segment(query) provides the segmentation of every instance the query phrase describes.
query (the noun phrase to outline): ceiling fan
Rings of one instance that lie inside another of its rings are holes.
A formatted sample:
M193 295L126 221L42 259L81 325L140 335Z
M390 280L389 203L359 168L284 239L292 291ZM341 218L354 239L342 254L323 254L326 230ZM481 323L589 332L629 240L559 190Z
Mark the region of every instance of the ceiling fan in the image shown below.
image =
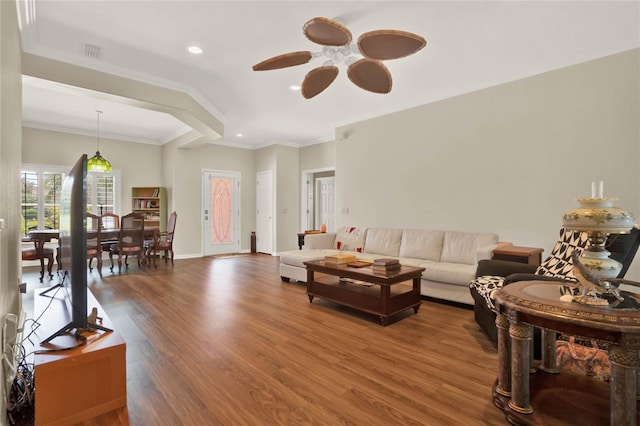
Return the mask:
M323 65L315 68L307 73L301 87L301 92L305 99L311 99L326 89L335 79L339 73L338 64L346 64L348 78L358 87L371 92L384 94L390 92L392 87L392 77L388 69L382 62L383 60L396 59L411 55L422 49L426 44L426 39L416 34L398 30L378 30L366 32L359 37L356 44L352 44L352 35L349 29L338 21L322 17L315 17L303 25L303 33L312 42L324 46L321 52L300 51L283 54L265 60L253 66L253 71L262 71L278 69L305 64L315 58L324 56L326 60ZM359 54L364 57L358 60Z

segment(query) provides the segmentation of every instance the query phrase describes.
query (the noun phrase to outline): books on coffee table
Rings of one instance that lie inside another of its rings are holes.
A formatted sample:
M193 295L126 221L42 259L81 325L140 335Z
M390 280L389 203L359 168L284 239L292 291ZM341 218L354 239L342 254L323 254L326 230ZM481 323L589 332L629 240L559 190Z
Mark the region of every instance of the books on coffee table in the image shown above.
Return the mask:
M381 273L383 274L394 271L397 271L401 269L401 265L398 259L392 258L382 258L373 260L372 269L373 273Z
M399 259L395 258L377 258L379 259L374 259L373 264L373 265L378 266L400 265Z
M338 254L326 255L325 258L325 264L336 265L344 265L350 263L356 262L356 256L352 254L342 253L336 253Z

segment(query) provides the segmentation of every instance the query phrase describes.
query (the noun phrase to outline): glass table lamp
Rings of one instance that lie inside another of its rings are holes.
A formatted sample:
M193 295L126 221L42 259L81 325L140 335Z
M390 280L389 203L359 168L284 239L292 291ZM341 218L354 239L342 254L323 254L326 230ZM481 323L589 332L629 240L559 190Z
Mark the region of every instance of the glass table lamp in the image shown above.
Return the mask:
M616 278L622 269L621 263L609 257L611 253L605 247L607 239L610 234L620 234L629 233L634 224L634 218L632 214L624 209L613 206L613 202L617 200L616 198L605 198L603 194L603 181L592 182L592 197L577 199L581 206L563 214L563 224L566 229L588 233L589 244L578 260L594 281L606 282L606 280ZM611 291L610 285L600 286L603 294Z

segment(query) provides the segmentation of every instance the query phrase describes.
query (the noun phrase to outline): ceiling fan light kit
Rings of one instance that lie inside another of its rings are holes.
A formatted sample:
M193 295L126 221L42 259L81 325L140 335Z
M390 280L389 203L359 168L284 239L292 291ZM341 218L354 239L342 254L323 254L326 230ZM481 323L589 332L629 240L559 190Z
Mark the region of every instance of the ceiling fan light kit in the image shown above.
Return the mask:
M301 91L304 98L309 99L324 91L335 79L340 71L336 65L346 66L348 79L364 90L381 94L389 93L392 88L392 79L390 71L381 61L406 57L422 49L426 44L426 40L421 35L399 30L376 30L362 34L358 39L357 44L351 44L352 38L351 32L341 23L328 18L316 17L306 22L303 27L303 33L311 41L324 47L321 52L300 51L279 55L263 61L253 66L253 71L261 71L278 69L305 64L316 58L324 57L325 61L321 67L314 68L305 75ZM358 55L365 56L359 60Z

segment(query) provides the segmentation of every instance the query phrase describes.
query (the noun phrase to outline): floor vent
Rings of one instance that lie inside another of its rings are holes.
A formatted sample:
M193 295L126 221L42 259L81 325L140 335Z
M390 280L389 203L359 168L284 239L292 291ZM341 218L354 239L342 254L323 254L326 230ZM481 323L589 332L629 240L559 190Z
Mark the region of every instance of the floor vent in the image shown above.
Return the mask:
M102 47L91 44L85 44L84 47L84 56L98 60L100 60L102 56Z

